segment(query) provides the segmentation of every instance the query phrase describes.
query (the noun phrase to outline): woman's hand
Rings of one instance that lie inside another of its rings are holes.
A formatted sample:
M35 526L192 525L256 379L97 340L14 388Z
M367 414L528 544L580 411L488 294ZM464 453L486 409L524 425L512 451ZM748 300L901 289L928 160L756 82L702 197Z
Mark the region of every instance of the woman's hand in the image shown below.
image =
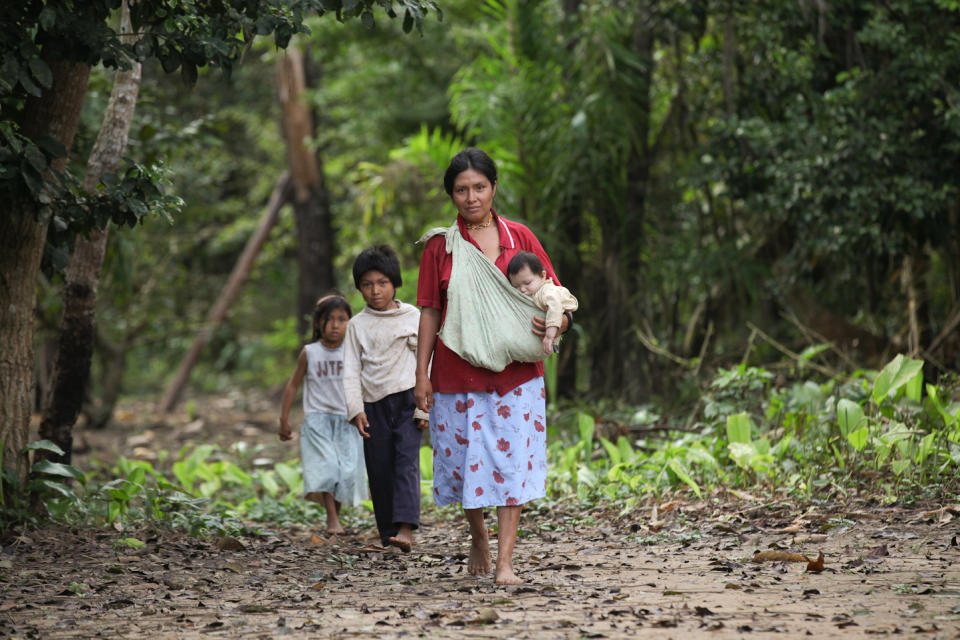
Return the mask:
M416 383L414 389L414 395L417 408L427 413L431 411L433 405L432 386L428 375L418 374L416 378Z
M532 332L536 335L542 337L546 335L546 319L538 315L532 317L532 326L533 324ZM565 333L569 325L569 318L565 313L561 320L561 324L559 332L560 334Z
M422 307L418 332L416 379L414 390L414 395L417 408L427 413L431 411L433 405L432 386L429 375L429 367L434 351L441 322L441 310L437 308Z

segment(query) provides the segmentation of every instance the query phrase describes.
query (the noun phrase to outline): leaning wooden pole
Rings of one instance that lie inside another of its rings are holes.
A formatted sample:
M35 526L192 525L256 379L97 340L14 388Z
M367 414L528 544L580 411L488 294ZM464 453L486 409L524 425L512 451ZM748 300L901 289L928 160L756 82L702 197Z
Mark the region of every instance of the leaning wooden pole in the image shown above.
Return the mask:
M239 294L257 256L279 216L280 211L289 200L291 182L289 173L284 173L277 182L268 204L267 209L257 228L248 241L227 282L209 313L205 323L181 363L158 408L163 413L168 413L175 407L204 346L214 331L222 322Z

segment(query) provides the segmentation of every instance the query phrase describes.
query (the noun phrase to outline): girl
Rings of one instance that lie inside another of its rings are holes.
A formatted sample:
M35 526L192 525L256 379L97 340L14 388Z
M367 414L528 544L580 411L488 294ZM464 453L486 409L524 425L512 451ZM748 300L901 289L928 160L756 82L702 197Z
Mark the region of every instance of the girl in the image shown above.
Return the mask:
M280 418L279 437L284 442L292 438L288 415L302 380L304 382L303 399L304 421L300 435L305 499L321 504L326 510L326 530L328 534L345 534L339 519L340 504L357 505L365 496L365 480L362 438L346 419L346 405L343 387L344 338L351 313L351 307L345 298L337 292L318 299L313 316L313 341L304 347L299 356L297 366L284 391Z

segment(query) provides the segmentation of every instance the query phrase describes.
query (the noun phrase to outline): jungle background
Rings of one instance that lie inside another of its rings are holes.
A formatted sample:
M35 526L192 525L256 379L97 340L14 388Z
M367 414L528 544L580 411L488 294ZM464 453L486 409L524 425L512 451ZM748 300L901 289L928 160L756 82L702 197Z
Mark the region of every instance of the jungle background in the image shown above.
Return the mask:
M689 530L662 514L677 513L677 499L787 501L798 510L777 525L840 527L854 516L802 516L803 509L828 501L866 500L867 509L937 504L931 524L944 525L957 515L960 424L960 3L950 0L741 2L737 0L621 2L613 0L383 1L137 2L124 18L119 0L76 3L37 0L3 8L0 182L8 208L0 223L3 533L8 540L49 519L75 527L114 525L117 551L156 543L142 527L206 537L255 535L263 527L308 525L318 510L298 500L300 462L273 442L279 395L308 333L311 303L331 287L346 292L360 310L349 267L361 248L383 241L397 249L405 269L400 299L415 302L420 233L450 223L455 212L442 188L442 172L456 150L478 145L500 165L496 211L532 227L581 306L559 356L548 360L551 424L549 505L582 505L623 528L625 538ZM340 570L367 552L337 550ZM369 527L370 515L360 510L348 522Z

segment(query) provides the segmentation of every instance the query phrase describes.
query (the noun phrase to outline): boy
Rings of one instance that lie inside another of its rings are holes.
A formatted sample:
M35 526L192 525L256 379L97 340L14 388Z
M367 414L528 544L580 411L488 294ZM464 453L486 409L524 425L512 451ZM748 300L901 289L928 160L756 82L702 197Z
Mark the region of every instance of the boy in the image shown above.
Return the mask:
M402 285L400 264L395 252L387 244L364 249L353 264L354 281L366 304L363 310L351 319L346 331L343 381L347 407L347 417L364 439L364 454L377 527L384 546L394 546L408 553L412 547L412 533L419 525L420 500L419 450L422 430L428 426L429 415L416 409L413 391L415 381L417 337L420 311L414 306L395 300L396 289Z
M557 350L556 341L564 312L578 310L578 301L566 288L555 285L547 273L538 257L531 252L521 251L514 256L508 264L507 271L511 284L523 294L532 297L535 304L546 312L546 330L543 340L543 351L549 355Z

